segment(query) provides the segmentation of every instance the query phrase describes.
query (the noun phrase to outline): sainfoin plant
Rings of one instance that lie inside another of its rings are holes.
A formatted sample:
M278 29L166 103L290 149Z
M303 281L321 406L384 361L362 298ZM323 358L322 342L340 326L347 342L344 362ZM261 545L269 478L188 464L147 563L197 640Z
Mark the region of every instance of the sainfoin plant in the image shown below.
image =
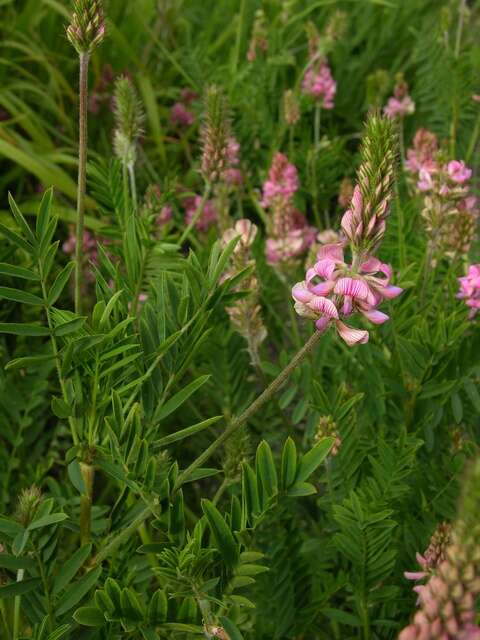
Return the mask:
M0 638L16 640L211 639L240 640L471 640L480 638L480 313L480 268L478 252L479 59L480 8L464 0L366 0L362 3L236 0L228 3L76 0L68 7L56 2L3 2L0 110L0 279Z

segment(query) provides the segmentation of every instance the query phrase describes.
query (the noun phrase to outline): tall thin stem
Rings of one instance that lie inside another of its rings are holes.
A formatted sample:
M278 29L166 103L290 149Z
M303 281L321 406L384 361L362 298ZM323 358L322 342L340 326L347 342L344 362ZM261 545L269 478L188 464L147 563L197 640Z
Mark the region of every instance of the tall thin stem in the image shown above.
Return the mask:
M88 129L88 77L89 53L82 52L79 57L80 78L79 85L79 148L78 171L77 212L76 237L76 248L75 257L76 261L75 270L75 309L76 313L81 313L82 305L83 256L83 244L86 186L87 139Z
M459 13L457 29L456 36L455 49L454 53L456 58L458 58L460 54L461 45L463 29L466 10L466 0L460 0L459 9Z
M283 370L249 407L237 418L232 421L228 426L207 449L194 460L189 467L179 474L174 490L178 490L191 476L194 471L208 460L223 443L246 422L264 405L273 397L290 375L305 359L313 350L323 334L324 333L317 330Z
M186 241L190 234L193 228L202 215L207 201L210 195L211 191L211 187L209 183L206 183L203 196L200 204L198 208L194 214L190 222L183 233L178 243L181 245Z
M14 606L13 629L13 640L17 640L19 636L20 629L21 595L16 595L14 601ZM18 569L17 574L17 582L23 581L24 575L24 569Z

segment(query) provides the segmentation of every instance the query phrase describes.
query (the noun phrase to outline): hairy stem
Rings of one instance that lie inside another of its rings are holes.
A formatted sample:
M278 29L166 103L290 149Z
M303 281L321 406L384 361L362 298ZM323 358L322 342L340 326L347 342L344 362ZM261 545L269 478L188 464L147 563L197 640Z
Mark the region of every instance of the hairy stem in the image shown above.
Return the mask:
M264 405L273 397L290 375L306 358L311 353L321 337L323 332L317 330L278 376L272 382L242 414L231 422L228 426L206 450L196 458L188 468L178 475L174 490L178 490L190 477L195 470L207 461L224 442L244 424Z
M86 187L87 138L88 126L88 75L89 57L88 53L80 53L80 64L79 101L79 149L78 174L77 211L75 264L75 309L76 313L81 313L82 305L83 258L83 242Z
M80 467L81 473L85 487L85 493L80 496L80 532L81 544L82 546L90 542L91 534L91 515L93 496L93 486L95 470L92 465L80 462Z

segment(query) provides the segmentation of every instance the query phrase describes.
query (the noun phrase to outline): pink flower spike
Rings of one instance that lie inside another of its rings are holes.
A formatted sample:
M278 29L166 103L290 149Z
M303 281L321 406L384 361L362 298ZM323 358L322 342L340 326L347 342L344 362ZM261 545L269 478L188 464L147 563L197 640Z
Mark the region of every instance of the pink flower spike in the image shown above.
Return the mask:
M336 324L337 330L341 338L345 341L348 346L353 346L357 344L366 344L369 339L369 335L368 331L358 329L350 327L346 325L337 319Z
M335 286L334 293L341 295L350 296L353 298L357 298L361 300L367 300L370 292L368 287L362 280L346 277L338 280Z
M347 237L351 237L354 233L353 218L352 210L348 209L344 214L341 221L341 226Z
M378 325L382 324L389 320L389 316L386 314L378 310L369 310L365 311L362 311L363 315L371 322Z
M357 184L354 189L352 200L352 214L355 219L360 219L362 213L363 205L363 197L360 188Z
M338 311L335 305L332 301L327 298L319 296L314 296L308 304L307 302L307 306L313 310L318 313L322 313L328 317L338 319Z
M298 282L292 289L292 297L297 301L305 304L311 301L314 296L312 292L308 290L305 282Z
M452 160L454 161L449 162L447 166L447 171L450 177L453 181L457 183L462 184L466 182L471 178L472 174L472 170L466 166L463 161Z

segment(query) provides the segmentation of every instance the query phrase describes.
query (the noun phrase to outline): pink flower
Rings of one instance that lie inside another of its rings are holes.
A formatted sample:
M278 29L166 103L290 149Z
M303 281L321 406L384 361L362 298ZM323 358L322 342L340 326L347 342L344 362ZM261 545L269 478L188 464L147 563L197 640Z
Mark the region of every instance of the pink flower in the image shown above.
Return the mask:
M450 178L456 183L463 184L471 178L472 174L472 170L466 166L463 161L452 160L454 161L449 162L447 166L447 171Z
M430 191L434 189L434 182L432 177L432 173L431 173L425 168L421 168L419 172L419 179L417 183L417 187L420 191L424 192L426 191Z
M303 92L315 99L325 109L333 109L337 85L332 76L331 71L327 63L324 60L317 69L315 66L310 66L306 72L302 82L302 88Z
M196 229L201 232L205 232L217 221L217 212L213 201L210 200L205 202L202 213L195 224ZM192 221L202 203L202 197L198 195L197 196L185 199L185 222L188 226Z
M263 184L263 195L262 206L267 207L277 204L279 200L284 203L290 202L293 196L299 188L299 182L297 169L293 164L289 163L288 159L284 154L277 152L274 156L268 176L268 180Z
M460 289L457 295L457 298L465 300L467 306L470 307L470 312L469 317L473 318L480 309L480 264L469 265L467 276L459 278Z
M415 104L408 94L399 100L395 97L391 97L388 102L384 109L384 113L387 117L391 118L402 117L413 114L415 110Z
M191 112L187 110L186 106L180 102L176 102L172 107L170 113L170 119L172 124L187 127L193 124L195 120L195 116Z
M422 169L429 171L434 171L437 167L437 163L435 157L438 150L438 142L434 133L422 128L416 132L413 142L413 148L407 150L407 159L405 163L406 169L413 173L418 173Z
M339 243L320 247L318 260L313 267L307 269L305 281L296 284L292 290L292 296L296 303L295 308L298 314L315 320L318 329L324 329L333 321L339 336L350 346L367 343L369 336L368 331L350 327L342 322L341 318L360 312L366 319L375 324L382 324L390 318L376 308L385 299L390 299L399 295L403 290L390 284L393 269L373 256L368 256L355 272L352 267L344 262L343 245Z
M170 205L166 205L162 207L160 214L156 218L156 225L163 226L167 224L172 220L173 216L173 209Z

